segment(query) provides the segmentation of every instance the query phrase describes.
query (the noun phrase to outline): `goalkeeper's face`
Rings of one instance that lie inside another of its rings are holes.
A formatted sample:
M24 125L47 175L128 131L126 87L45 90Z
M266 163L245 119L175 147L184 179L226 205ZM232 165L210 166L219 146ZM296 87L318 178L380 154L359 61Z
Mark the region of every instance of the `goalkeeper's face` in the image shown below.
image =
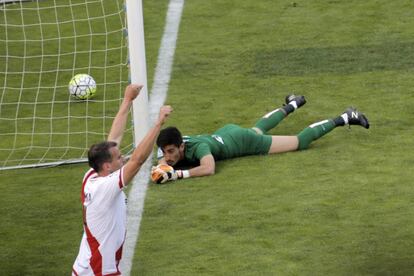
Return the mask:
M178 162L184 158L184 143L178 147L175 145L168 145L162 148L163 153L164 155L164 159L168 165L173 166L177 164Z

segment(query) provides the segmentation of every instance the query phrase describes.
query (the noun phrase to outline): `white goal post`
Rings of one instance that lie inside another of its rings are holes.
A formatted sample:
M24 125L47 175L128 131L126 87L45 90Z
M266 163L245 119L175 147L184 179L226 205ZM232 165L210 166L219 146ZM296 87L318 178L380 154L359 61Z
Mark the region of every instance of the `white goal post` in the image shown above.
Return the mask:
M133 104L134 139L134 140L136 146L143 138L149 129L148 102L148 91L146 67L146 60L145 45L144 28L143 15L142 0L126 0L128 34L128 42L130 66L130 77L131 83L139 83L145 85L141 91L140 94Z
M33 167L53 166L87 161L87 150L91 144L106 139L113 119L123 96L124 89L129 82L144 84L144 88L133 104L133 123L128 128L121 149L124 154L130 153L148 131L148 100L143 22L142 0L58 0L36 1L16 1L0 0L0 170ZM94 98L84 101L79 101L71 98L68 92L68 81L79 72L91 75L97 83L97 92Z

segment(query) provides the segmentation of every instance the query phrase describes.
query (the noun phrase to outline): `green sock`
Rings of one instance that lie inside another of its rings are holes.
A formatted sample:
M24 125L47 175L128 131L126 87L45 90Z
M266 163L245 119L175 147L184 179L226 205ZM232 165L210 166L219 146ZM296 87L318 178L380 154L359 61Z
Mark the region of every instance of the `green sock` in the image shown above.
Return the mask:
M300 150L307 149L311 142L318 139L319 138L328 133L336 127L336 126L333 120L325 120L320 122L313 124L306 128L297 135L297 136L299 140L299 145L298 149Z
M268 131L273 128L277 125L286 117L286 114L281 107L277 109L272 111L263 116L262 118L257 121L254 127L260 129L263 133L264 134Z

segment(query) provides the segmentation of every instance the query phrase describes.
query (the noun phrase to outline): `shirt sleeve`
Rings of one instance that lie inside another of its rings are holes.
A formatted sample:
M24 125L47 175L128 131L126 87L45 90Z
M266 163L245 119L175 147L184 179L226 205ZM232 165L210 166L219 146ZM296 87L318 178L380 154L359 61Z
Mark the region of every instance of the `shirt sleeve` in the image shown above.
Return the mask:
M205 143L200 143L195 149L194 154L195 158L199 160L200 160L205 156L211 154L212 154L209 146Z

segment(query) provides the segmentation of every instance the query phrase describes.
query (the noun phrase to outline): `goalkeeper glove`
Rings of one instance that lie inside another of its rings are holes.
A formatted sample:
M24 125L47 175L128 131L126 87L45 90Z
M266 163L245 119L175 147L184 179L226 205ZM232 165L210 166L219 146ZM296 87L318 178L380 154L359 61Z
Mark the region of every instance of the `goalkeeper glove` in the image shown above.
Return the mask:
M183 172L180 170L174 170L171 166L163 164L160 164L160 165L152 167L151 173L151 177L152 181L158 184L162 184L168 181L171 181L183 178Z

